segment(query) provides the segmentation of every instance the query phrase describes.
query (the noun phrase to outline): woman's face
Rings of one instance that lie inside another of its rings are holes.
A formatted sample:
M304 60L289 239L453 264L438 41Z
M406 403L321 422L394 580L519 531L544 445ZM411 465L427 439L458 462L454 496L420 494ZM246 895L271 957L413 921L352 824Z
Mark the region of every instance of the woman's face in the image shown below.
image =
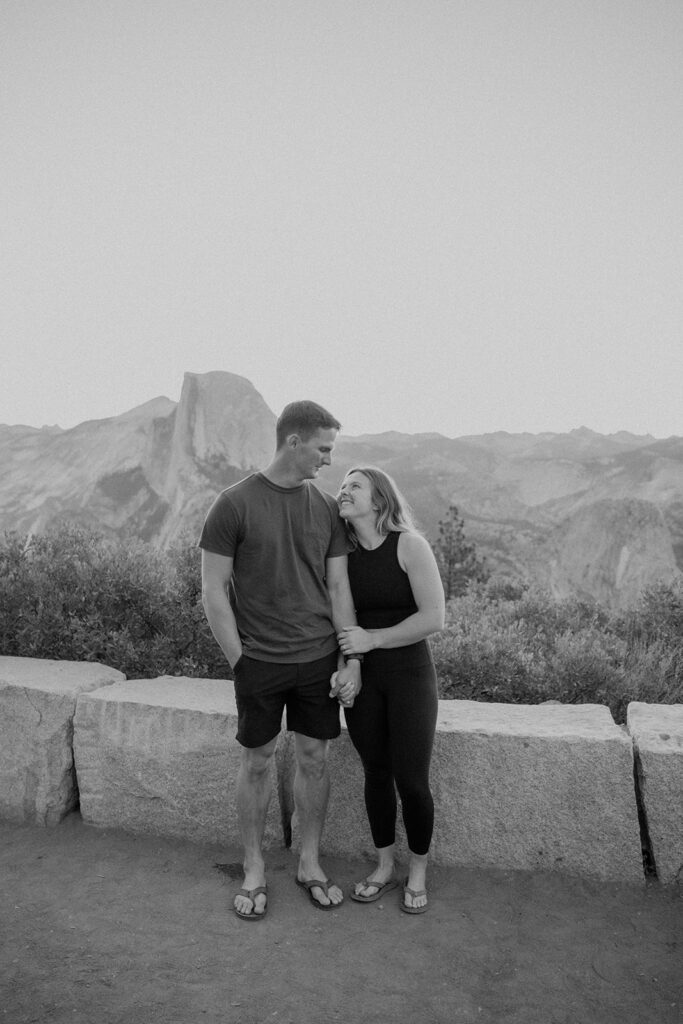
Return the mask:
M377 508L373 505L372 488L370 482L364 474L356 471L347 474L342 483L337 498L340 514L343 519L352 520L367 517L375 520L377 515Z

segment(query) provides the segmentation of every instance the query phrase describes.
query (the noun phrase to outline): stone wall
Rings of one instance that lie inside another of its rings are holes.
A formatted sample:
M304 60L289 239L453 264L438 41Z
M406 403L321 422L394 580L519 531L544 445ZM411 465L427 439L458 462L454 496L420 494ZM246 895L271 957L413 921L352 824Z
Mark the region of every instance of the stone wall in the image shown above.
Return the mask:
M102 665L7 657L0 657L0 818L37 824L50 825L58 823L78 802L73 753L73 722L78 696L126 679L122 673Z
M628 706L627 725L634 744L638 798L640 802L649 854L652 858L657 875L664 883L683 882L683 705L651 705L635 702Z
M635 881L644 879L643 847L662 882L680 882L683 872L683 706L630 705L627 728L616 726L607 708L599 705L511 705L441 700L432 770L437 819L431 857L436 864L556 871L604 880ZM237 716L232 682L171 677L129 681L107 666L0 657L0 818L53 825L78 805L84 820L95 826L180 837L201 842L239 842L234 794L240 751L235 737ZM345 729L330 749L332 791L322 850L352 857L372 856L373 849L364 810L362 770ZM273 795L266 825L265 847L299 841L292 795L294 764L292 737L282 732L273 766ZM398 838L399 851L407 852L403 833Z

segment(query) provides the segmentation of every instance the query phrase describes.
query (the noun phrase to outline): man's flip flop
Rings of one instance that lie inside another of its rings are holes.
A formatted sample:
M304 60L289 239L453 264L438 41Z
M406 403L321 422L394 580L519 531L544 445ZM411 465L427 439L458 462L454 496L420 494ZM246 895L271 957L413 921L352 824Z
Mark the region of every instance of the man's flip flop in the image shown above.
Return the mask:
M401 910L408 914L420 914L425 913L428 909L428 905L426 902L423 906L415 907L410 907L405 904L405 895L407 894L414 898L427 895L426 890L413 890L408 887L408 878L406 877L403 886L403 896L399 905Z
M233 901L233 911L241 919L250 921L263 919L267 913L267 902L262 913L255 913L255 899L257 895L262 894L267 895L267 886L261 886L250 890L241 887L235 895L241 895L251 900L253 906L251 912L247 913L241 911L237 909Z
M378 891L374 894L368 896L357 893L353 889L349 894L351 899L357 902L364 903L369 903L377 901L386 893L396 888L399 883L397 879L393 878L384 883L375 882L366 878L358 884L364 887L376 887Z
M304 881L295 876L296 884L307 891L310 902L318 909L324 911L333 910L341 906L341 902L336 904L331 902L328 904L322 904L312 895L312 889L316 887L320 888L329 899L328 888L336 883L331 880L323 881L315 879Z

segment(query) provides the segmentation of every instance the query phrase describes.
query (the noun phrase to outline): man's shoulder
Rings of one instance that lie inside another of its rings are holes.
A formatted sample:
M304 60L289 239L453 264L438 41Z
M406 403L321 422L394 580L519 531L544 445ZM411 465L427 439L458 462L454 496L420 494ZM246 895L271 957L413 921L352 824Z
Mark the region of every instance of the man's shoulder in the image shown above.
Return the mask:
M336 497L318 487L311 483L308 486L313 502L318 508L318 515L322 516L327 514L331 528L338 529L343 526Z
M258 474L254 473L227 487L217 494L212 503L207 516L207 522L221 521L227 518L231 520L236 516L242 518L248 508L252 505L258 505L255 495L258 485Z
M336 514L338 514L338 505L335 497L321 488L312 483L307 481L306 485L311 495L315 496L313 500L324 503L328 508Z
M250 475L227 487L219 493L216 500L225 502L240 500L250 494L254 491L260 489L260 473L252 473Z

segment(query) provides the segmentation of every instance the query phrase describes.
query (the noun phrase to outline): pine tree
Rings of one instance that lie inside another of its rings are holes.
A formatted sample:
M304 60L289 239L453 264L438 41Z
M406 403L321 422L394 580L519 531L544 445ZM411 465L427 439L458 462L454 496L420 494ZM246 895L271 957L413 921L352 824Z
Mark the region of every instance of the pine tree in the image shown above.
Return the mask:
M445 519L438 522L439 536L435 546L435 552L447 600L464 594L470 580L483 580L488 575L483 561L478 557L475 545L467 541L464 531L464 523L455 504L451 504Z

